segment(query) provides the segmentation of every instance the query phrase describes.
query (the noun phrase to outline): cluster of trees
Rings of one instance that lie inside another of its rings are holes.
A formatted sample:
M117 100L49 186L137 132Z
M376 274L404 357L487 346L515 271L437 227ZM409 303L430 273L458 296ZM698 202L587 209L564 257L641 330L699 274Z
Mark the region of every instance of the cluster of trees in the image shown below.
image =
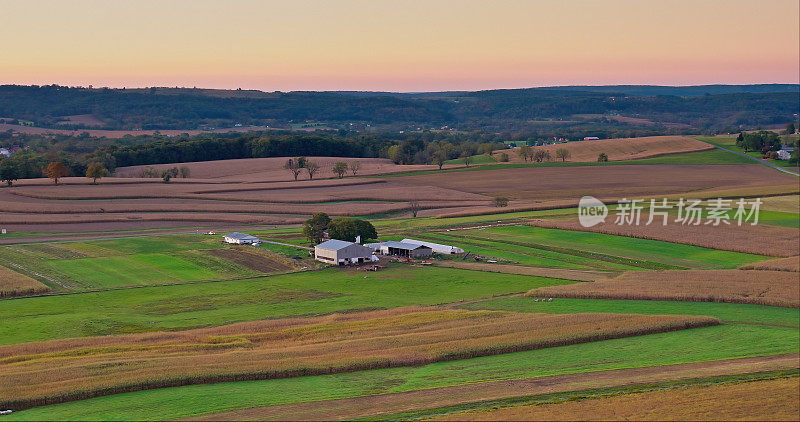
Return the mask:
M517 152L518 156L526 162L530 161L540 163L546 161L552 161L553 157L548 150L540 149L534 149L527 145L519 148ZM555 151L555 159L561 159L563 163L572 156L568 149L564 148L560 148Z
M377 233L374 227L369 221L347 217L337 217L332 219L325 213L317 213L303 223L303 232L310 242L314 244L321 243L326 231L329 238L353 242L359 237L362 242L378 239Z
M771 151L778 151L781 147L782 144L780 136L775 132L762 130L762 131L747 133L743 132L738 135L735 142L737 147L743 148L745 152L754 151L759 151L764 155Z
M0 181L4 182L7 186L12 186L13 182L23 178L31 178L45 176L53 180L54 184L58 185L59 180L70 175L70 169L61 161L54 161L50 162L40 170L40 174L31 175L27 173L32 169L24 167L28 161L22 160L18 157L0 159ZM86 177L92 179L92 184L97 184L97 180L109 174L107 170L100 162L92 162L87 165L85 172Z

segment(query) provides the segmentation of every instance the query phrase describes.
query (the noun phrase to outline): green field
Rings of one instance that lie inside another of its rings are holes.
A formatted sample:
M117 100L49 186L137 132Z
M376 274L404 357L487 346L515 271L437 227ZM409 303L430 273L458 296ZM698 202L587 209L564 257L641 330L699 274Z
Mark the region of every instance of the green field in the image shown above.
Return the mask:
M470 157L471 161L470 165L477 164L486 164L495 163L498 161L493 157L486 154L479 154ZM445 164L452 165L464 165L464 158L459 158L446 161Z
M713 327L595 342L424 365L419 367L407 367L362 371L330 375L298 377L272 380L209 384L141 391L35 408L2 417L6 420L127 420L133 418L141 420L161 420L241 408L391 393L488 381L528 378L615 369L631 368L780 354L796 352L800 344L796 330L775 327L722 325Z
M688 245L652 240L587 232L550 229L519 225L475 230L467 230L424 236L436 241L455 244L469 251L474 249L475 253L512 260L528 265L536 265L537 260L514 260L514 254L521 255L530 248L542 253L547 251L561 254L562 256L549 255L555 260L568 254L573 260L569 263L602 268L597 261L604 265L614 264L629 268L685 268L708 269L734 268L747 263L768 259L764 256L717 250Z
M268 318L415 305L431 305L522 292L539 286L572 283L571 281L548 278L433 267L413 267L398 265L376 273L369 273L332 269L233 281L184 284L4 300L0 309L0 345L71 337L186 329Z
M486 300L462 306L469 309L501 310L519 312L532 312L566 314L571 313L618 313L664 315L698 315L715 317L727 323L752 323L794 328L800 328L800 312L795 308L790 308L731 303L636 300L585 299L554 298L552 302L535 302L533 298L519 297L511 297Z
M695 139L714 145L723 147L758 159L762 159L762 155L760 151L753 151L745 152L743 148L736 146L736 137L696 137ZM798 167L795 165L790 165L788 161L778 160L767 160L772 164L781 167ZM744 157L738 157L740 158L754 163L754 160L749 160ZM783 136L780 138L783 139L787 137ZM728 155L734 155L733 153Z

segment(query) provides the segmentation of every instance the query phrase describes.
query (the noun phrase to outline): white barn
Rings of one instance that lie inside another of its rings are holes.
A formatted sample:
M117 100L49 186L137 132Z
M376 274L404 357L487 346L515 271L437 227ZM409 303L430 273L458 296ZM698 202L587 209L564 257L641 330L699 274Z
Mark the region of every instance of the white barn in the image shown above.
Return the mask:
M255 244L259 243L259 239L257 237L250 235L237 232L233 232L224 236L224 242L231 244Z
M358 264L373 261L373 253L372 249L356 243L334 239L331 239L315 246L315 259L329 264L339 265Z
M457 254L466 252L463 249L453 246L418 240L405 238L407 239L402 239L402 243L422 245L432 249L434 252L442 254Z

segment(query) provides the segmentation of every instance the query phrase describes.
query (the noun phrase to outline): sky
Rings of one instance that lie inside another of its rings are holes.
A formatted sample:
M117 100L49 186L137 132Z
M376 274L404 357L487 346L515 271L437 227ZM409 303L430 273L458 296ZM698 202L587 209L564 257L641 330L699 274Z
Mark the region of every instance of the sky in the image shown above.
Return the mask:
M773 83L797 83L800 79L800 7L797 0L288 0L59 0L0 0L0 84L49 84L121 87L172 86L276 91L309 90L425 91L509 88L562 85L652 84L667 85Z

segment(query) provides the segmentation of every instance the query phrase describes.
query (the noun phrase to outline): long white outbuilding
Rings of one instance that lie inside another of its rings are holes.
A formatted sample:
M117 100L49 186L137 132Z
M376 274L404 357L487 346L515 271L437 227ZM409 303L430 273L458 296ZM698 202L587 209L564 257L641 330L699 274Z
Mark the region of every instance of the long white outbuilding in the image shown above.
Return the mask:
M434 252L442 254L457 254L466 252L462 249L454 246L441 244L425 241L406 238L401 241L403 243L420 245L430 247Z

